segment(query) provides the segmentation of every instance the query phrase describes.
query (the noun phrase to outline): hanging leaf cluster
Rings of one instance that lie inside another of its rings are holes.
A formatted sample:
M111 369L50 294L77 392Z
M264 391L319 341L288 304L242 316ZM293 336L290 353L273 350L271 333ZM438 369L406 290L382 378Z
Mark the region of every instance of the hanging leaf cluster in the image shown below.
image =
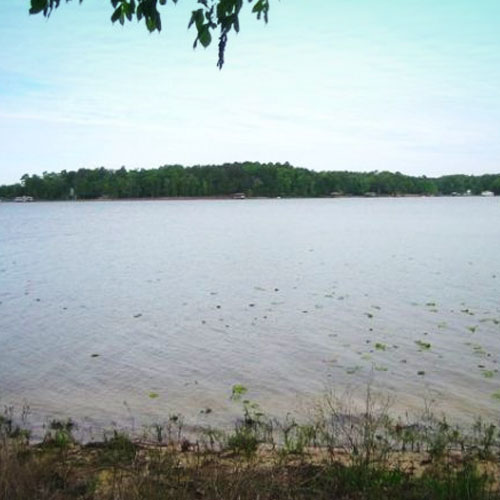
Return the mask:
M263 19L267 24L270 4L270 0L230 0L196 0L198 5L192 12L188 27L196 28L196 37L194 41L194 48L200 43L205 48L210 45L215 33L218 38L218 57L217 66L222 69L228 37L231 31L238 33L240 28L240 13L245 3L252 4L252 11L258 19ZM111 17L113 23L118 22L122 25L127 21L137 20L144 22L149 32L162 31L162 21L159 7L167 5L167 0L110 0L113 11ZM48 18L53 10L59 7L61 0L31 0L30 14L42 14ZM179 0L170 0L170 3L176 4ZM78 0L80 4L84 0ZM68 2L72 0L64 0Z

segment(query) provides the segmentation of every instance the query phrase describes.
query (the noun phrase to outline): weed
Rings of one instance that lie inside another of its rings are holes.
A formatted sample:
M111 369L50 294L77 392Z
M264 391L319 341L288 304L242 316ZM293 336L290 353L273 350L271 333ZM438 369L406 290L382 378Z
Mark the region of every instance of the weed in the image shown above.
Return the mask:
M74 443L74 438L72 434L75 425L71 418L65 421L57 420L53 420L50 422L48 431L47 431L43 442L45 446L58 448L61 449L65 449Z
M137 447L126 433L114 430L111 438L105 437L99 458L99 463L106 465L122 465L131 464L135 458L137 450Z
M244 386L240 384L235 384L234 386L233 384L231 398L234 401L239 401L242 397L242 396L248 392L248 389Z

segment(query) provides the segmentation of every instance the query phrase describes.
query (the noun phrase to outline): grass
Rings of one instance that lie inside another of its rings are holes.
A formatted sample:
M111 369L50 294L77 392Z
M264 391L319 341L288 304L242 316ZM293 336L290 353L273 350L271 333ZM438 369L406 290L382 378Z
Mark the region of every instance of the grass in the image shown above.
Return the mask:
M146 435L133 437L121 431L115 431L98 442L78 443L73 436L75 425L72 421L51 421L44 440L39 443L30 443L30 433L17 424L10 411L0 418L0 500L57 500L76 499L89 500L190 499L272 500L345 499L474 500L499 499L500 457L500 436L496 425L478 420L469 428L461 428L435 416L427 409L416 419L390 417L390 402L374 395L369 387L364 402L356 404L350 399L327 395L307 422L299 422L289 414L282 420L270 419L253 401L241 399L247 391L233 391L237 404L241 405L242 415L230 430L201 429L197 434L185 435L182 416L172 414L164 425L157 424Z

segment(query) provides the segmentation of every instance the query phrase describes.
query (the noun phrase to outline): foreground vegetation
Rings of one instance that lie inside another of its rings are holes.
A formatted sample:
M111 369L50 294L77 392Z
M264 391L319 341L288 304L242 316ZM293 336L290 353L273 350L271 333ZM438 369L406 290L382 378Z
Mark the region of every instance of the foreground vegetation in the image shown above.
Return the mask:
M76 426L71 422L50 422L43 441L30 445L30 433L16 424L8 411L0 420L0 498L7 499L262 499L499 499L500 459L500 438L497 426L477 420L471 428L464 430L426 412L416 421L389 418L387 405L375 402L369 391L363 409L344 405L332 396L327 397L307 424L300 424L289 416L280 421L266 417L255 403L243 399L245 389L235 385L232 398L241 402L243 415L228 432L208 428L185 432L182 417L172 414L167 421L134 438L116 430L96 442L78 443L73 436Z
M281 197L314 197L329 196L333 193L358 196L368 193L379 195L424 195L479 194L485 190L500 194L500 174L486 174L481 176L449 175L437 178L417 177L388 172L371 172L367 173L334 171L318 172L293 167L288 164L245 162L211 166L184 167L180 165L165 166L154 169L128 170L123 167L117 171L103 168L45 173L41 176L25 174L20 183L0 187L0 198L9 199L19 196L32 196L36 199L49 200L113 198L192 197L226 196L243 192L246 196Z

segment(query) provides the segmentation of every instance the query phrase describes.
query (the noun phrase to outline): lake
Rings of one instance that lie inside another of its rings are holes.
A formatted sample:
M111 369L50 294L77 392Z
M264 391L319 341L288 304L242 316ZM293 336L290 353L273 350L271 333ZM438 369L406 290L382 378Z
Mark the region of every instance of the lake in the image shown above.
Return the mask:
M436 411L457 419L479 416L497 418L500 400L492 396L500 390L500 199L471 198L284 199L266 200L182 200L0 204L0 404L19 407L28 402L33 425L52 417L71 417L98 427L115 423L138 426L166 419L170 413L182 413L190 424L223 425L241 411L229 398L233 384L246 385L249 397L272 415L307 411L325 391L364 390L369 383L392 398L395 410L420 409L430 401Z

